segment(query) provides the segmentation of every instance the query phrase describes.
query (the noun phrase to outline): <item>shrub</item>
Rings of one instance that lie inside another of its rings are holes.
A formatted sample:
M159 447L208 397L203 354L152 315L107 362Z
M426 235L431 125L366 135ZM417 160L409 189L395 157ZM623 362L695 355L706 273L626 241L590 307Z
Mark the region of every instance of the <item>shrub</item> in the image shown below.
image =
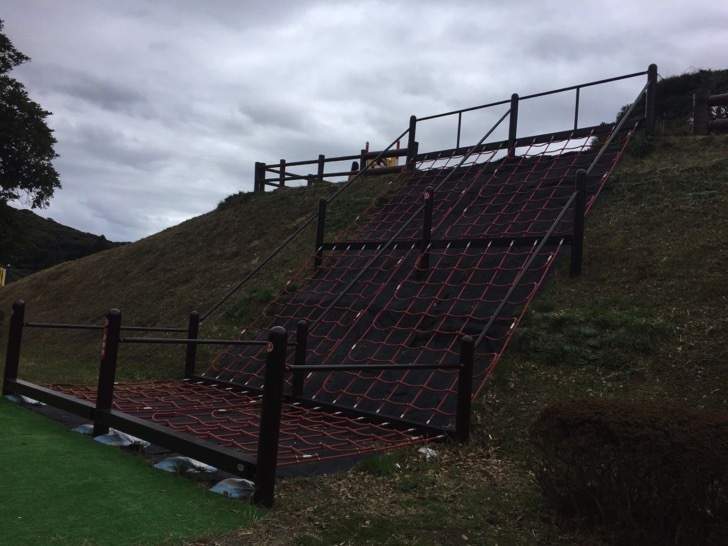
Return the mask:
M547 502L559 513L604 528L617 543L684 544L717 544L728 535L728 414L615 400L573 400L555 404L543 410L530 429L530 439L536 450L533 462L536 480Z

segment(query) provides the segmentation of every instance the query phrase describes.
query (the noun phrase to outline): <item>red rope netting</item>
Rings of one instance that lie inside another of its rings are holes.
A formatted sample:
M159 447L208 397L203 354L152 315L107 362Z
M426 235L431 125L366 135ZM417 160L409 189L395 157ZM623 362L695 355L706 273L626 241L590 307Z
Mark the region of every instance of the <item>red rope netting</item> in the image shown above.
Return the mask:
M543 236L574 191L575 171L589 166L599 152L590 148L590 137L531 146L516 158L503 158L492 152L475 156L455 170L453 158L436 158L420 165L405 184L375 213L361 215L372 219L338 236L336 248L325 252L322 266L312 272L311 262L290 284L299 288L273 302L246 332L265 331L277 324L293 333L299 320L310 322L307 364L380 364L383 371L310 373L305 381L304 398L441 427L453 425L457 371L387 370L387 363L457 363L462 335L478 335L536 248L534 241L524 245L519 238ZM477 350L474 396L481 390L524 308L536 293L573 225L569 216L555 232L560 238L536 257L532 267ZM257 388L262 387L262 357L249 348L229 347L203 376ZM435 194L432 238L441 242L428 250L429 264L422 266L420 250L414 245L421 235L421 219L408 223L420 211L426 186L437 187L447 175L449 180ZM587 207L591 206L623 150L628 134L603 154L589 176ZM359 247L356 242L386 242L396 235L398 242L385 250ZM342 297L341 292L358 276L357 280Z
M311 325L307 347L307 364L379 364L382 370L318 372L306 375L302 402L284 404L279 461L281 465L353 456L426 440L426 435L405 423L442 428L453 427L456 401L457 371L424 369L402 370L387 369L387 365L404 363L457 364L462 336L478 337L536 249L535 239L544 235L573 193L576 170L588 168L599 152L590 147L591 138L576 138L520 149L517 157L503 157L502 151L477 154L458 167L461 158L435 157L421 162L393 194L373 201L372 208L335 240L335 247L324 251L322 265L314 270L313 259L290 281L289 286L242 335L263 339L272 326L284 326L293 339L298 321L305 320ZM259 347L229 346L201 376L210 382L169 382L121 386L114 391L116 409L253 454L258 438L259 409L265 358ZM472 397L480 392L527 305L536 294L573 228L570 212L555 232L554 242L544 247L477 348ZM597 161L588 179L587 209L591 208L632 135L630 131L619 136ZM431 243L425 261L416 242L421 239L423 194L429 185L435 188ZM93 399L95 392L68 388L79 397ZM286 388L290 393L292 375L287 373ZM233 387L215 386L214 381L232 383ZM383 243L362 249L362 242ZM384 247L395 236L398 243Z
M258 393L196 381L184 382L172 380L145 383L116 385L114 395L114 408L125 413L223 446L237 449L254 458L257 454L260 414L262 396ZM373 423L363 418L351 417L339 412L323 412L313 408L304 408L297 404L286 403L283 408L281 424L278 460L279 466L287 466L366 454L424 441L428 438L415 428L394 427L385 422ZM84 400L93 401L96 396L96 388L71 385L53 385L54 390L70 393Z

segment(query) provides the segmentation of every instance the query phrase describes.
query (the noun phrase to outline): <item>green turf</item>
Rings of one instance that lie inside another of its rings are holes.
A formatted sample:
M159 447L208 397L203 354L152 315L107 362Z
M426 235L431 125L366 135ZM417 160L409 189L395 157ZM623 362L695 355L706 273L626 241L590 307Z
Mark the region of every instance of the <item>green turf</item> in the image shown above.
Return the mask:
M191 481L153 468L145 461L112 447L101 444L6 400L0 400L0 543L16 545L29 544L94 544L105 545L138 544L175 544L241 527L261 517L262 513L244 501L229 499L210 492Z

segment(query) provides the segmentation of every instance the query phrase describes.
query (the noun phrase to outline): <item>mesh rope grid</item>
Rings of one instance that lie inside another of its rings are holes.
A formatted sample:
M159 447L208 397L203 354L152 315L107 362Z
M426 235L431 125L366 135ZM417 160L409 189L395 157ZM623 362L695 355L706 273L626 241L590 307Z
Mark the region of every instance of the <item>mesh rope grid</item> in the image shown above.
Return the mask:
M172 380L120 385L115 386L114 408L130 415L214 442L219 445L237 449L253 457L257 455L261 400L260 393L195 381L183 382ZM433 436L427 437L414 428L393 428L387 422L372 423L363 418L348 417L341 412L324 412L285 402L282 413L278 459L278 466L288 466L367 454L437 438ZM83 400L93 401L96 396L96 388L75 385L57 384L51 386L54 390L71 394Z
M387 363L457 363L461 336L479 334L534 251L535 245L515 245L516 237L543 236L573 192L576 170L588 167L597 154L583 138L530 147L517 157L504 158L493 152L477 155L455 170L456 158L435 158L423 163L393 195L378 199L347 232L338 235L336 248L325 252L322 266L313 271L313 259L292 279L285 293L268 307L242 335L262 339L273 325L284 326L293 338L298 320L316 324L308 338L307 364L381 364L382 371L311 373L305 378L304 403L284 403L278 463L282 466L350 457L432 439L428 432L409 427L412 422L439 428L453 426L458 372L451 370L386 370ZM176 381L116 386L114 406L121 411L252 454L256 451L265 355L258 347L229 346L202 375L209 383ZM525 309L538 290L571 228L570 215L557 232L557 244L544 248L477 349L472 396L479 394ZM343 297L340 293L377 252L350 243L388 241L396 233L401 241L421 238L421 207L426 187L436 187L449 176L434 197L432 240L444 242L430 246L427 268L420 262L421 252L411 243L392 245ZM587 209L592 205L632 134L624 133L600 159L589 176ZM53 388L93 401L95 391L63 386ZM381 420L352 416L351 410L381 415ZM310 403L337 406L341 411L322 411ZM465 240L476 242L463 248L456 242ZM490 244L477 241L496 237ZM286 391L292 388L288 373ZM417 220L405 226L414 214ZM226 388L223 381L236 384Z
M513 244L517 237L542 237L573 193L576 170L588 167L598 152L589 148L589 137L530 147L516 158L501 158L492 153L478 155L452 173L447 158L430 160L429 165L420 164L410 180L374 214L371 220L338 237L339 246L325 253L322 266L311 275L310 265L291 284L294 288L269 306L246 333L264 331L277 324L293 333L299 319L314 324L308 339L307 364L380 364L383 371L311 373L306 377L303 398L441 428L453 425L457 371L386 370L387 363L457 363L461 336L479 334L536 247ZM519 317L540 286L562 244L544 248L477 351L473 396L477 395L501 353ZM259 389L263 384L262 357L249 348L230 347L203 376ZM432 237L445 242L429 248L429 267L420 267L420 251L414 247L422 228L419 222L406 223L420 210L426 186L437 186L448 173L450 179L435 195ZM589 176L587 207L591 207L632 133L627 133L601 157ZM386 241L394 235L413 243L395 244L380 254L377 261L342 297L340 293L379 250L357 248L356 242ZM476 243L461 249L455 241L499 238L484 247ZM556 233L563 239L571 233L572 224L570 215Z

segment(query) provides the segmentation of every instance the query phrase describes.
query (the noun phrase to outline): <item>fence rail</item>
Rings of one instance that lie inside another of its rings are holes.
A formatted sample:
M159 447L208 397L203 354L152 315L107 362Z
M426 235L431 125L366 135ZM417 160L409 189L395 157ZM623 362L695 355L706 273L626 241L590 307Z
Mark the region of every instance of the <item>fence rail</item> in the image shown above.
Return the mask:
M728 130L728 94L720 94L712 95L709 93L696 93L693 97L694 110L693 125L694 134L699 135L706 135L711 132L716 131L724 131Z
M407 147L403 149L406 156L405 168L413 169L417 161L440 158L446 155L456 157L464 154L471 150L475 153L491 150L499 150L510 144L510 149L533 144L549 142L554 136L566 138L575 132L571 130L530 137L518 137L515 131L517 123L509 122L509 129L514 130L514 134L509 135L509 140L492 143L480 143L474 147L463 148L459 146L436 154L418 154L419 144L415 139L418 119L411 115L408 128L398 136L382 151L376 156L375 160L394 150L397 143L407 137ZM657 77L657 65L651 64L647 71L635 73L527 96L523 100L543 95L569 91L639 76L647 74L647 82L640 96L644 93L645 98L644 127L646 134L650 135L654 134L655 122L654 112ZM273 260L277 256L310 225L319 217L317 210L297 229L249 272L216 303L206 311L200 319L200 324L208 318ZM264 191L267 185L280 186L280 177L270 185L265 176L267 165L263 163L256 163L255 191ZM507 104L513 101L513 96L510 101L506 100L422 118L421 121L454 115L461 115L466 112ZM330 203L358 182L362 175L371 172L368 165L363 162L361 170L338 190L327 202ZM343 159L320 156L318 160L295 162L299 165L318 165L319 169L328 162ZM582 131L585 137L591 133L588 128L577 129L577 135ZM602 128L606 133L612 130L613 126L604 126L594 134L598 134ZM358 156L341 156L347 160Z
M273 506L281 417L284 399L284 373L293 373L293 390L291 400L303 405L301 373L333 372L330 367L306 365L306 324L299 322L296 343L290 343L285 329L279 326L270 329L267 340L236 340L200 339L196 338L199 315L195 312L191 313L187 339L122 337L123 330L176 331L180 329L123 327L121 311L114 309L110 310L103 325L83 325L25 322L25 302L19 300L13 303L2 388L2 395L19 394L33 398L93 422L93 437L104 435L113 427L179 453L202 460L225 471L255 479L254 503L268 507ZM113 408L119 350L124 343L171 344L187 345L185 378L198 379L194 374L194 353L190 348L202 344L245 345L265 347L266 355L257 454L255 458L243 453L117 410ZM76 329L103 330L102 346L95 403L18 379L23 328ZM473 359L472 338L465 336L462 341L461 358L459 364L420 364L398 365L392 369L459 369L457 416L455 430L423 427L431 433L453 435L462 442L468 442L470 433L470 398L472 389ZM338 366L337 371L387 369L387 366ZM295 365L286 366L288 349L295 346ZM351 410L359 416L382 420L381 416ZM296 385L301 385L301 391L296 392Z
M519 112L519 104L533 99L570 92L574 92L573 121L567 130L559 131L565 134L582 133L586 135L593 131L596 127L579 127L581 101L581 93L583 89L647 75L651 98L646 103L645 119L646 123L645 129L648 134L654 134L654 94L657 77L657 67L653 64L644 71L589 82L523 96L514 93L511 98L480 105L422 117L411 116L408 129L404 131L400 138L408 137L407 148L393 150L389 147L381 152L371 152L363 149L359 155L351 155L328 158L319 154L318 159L291 162L282 159L276 164L255 163L254 191L265 191L266 187L283 188L288 181L322 182L327 178L347 177L352 173L350 169L341 170L341 162L358 160L363 169L370 159L406 157L405 165L367 171L368 174L383 174L396 173L407 168L412 169L417 162L429 158L431 154L419 154L420 146L416 139L419 124L420 130L424 122L455 116L457 120L455 147L448 150L438 149L439 157L449 151L455 157L471 148L461 146L463 115L501 106L509 105L510 116L507 140L489 143L482 151L507 148L511 156L517 147L540 142L539 137L552 136L554 132L543 135L518 136ZM291 168L316 165L316 174L302 174L290 172ZM327 165L332 163L338 164L336 170L326 171ZM276 177L268 178L266 173L273 173Z

